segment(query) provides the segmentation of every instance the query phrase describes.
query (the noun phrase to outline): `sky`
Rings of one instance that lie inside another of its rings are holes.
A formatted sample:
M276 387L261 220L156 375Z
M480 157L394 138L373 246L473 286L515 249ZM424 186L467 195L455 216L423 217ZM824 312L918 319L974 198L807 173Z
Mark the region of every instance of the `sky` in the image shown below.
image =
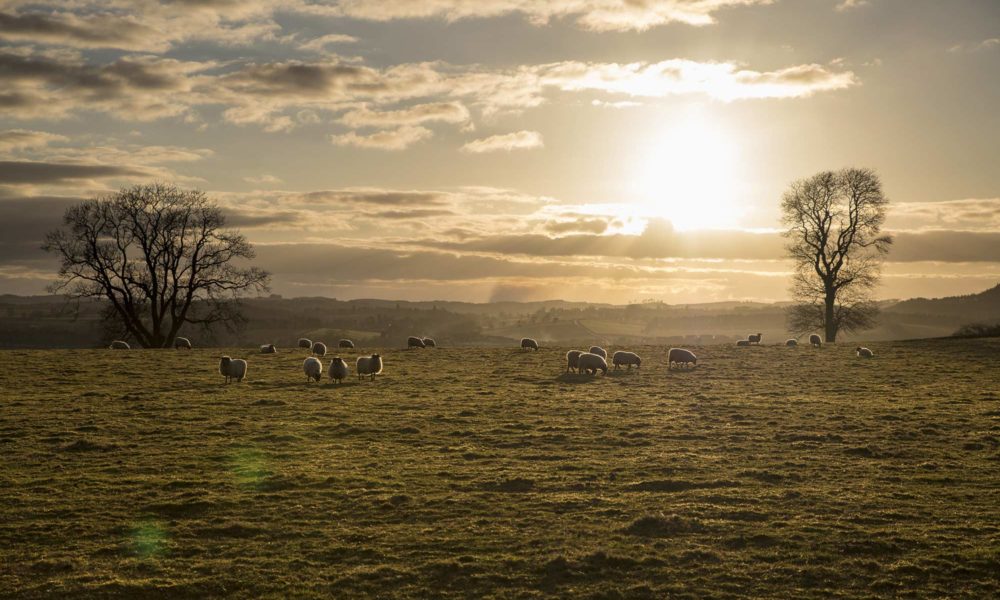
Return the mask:
M787 300L791 266L783 257L779 207L782 193L794 181L825 170L866 166L879 172L891 205L886 226L896 237L878 292L879 298L934 297L978 292L1000 281L1000 2L989 0L240 0L0 0L0 293L42 294L55 277L56 259L38 249L44 233L58 226L67 206L138 183L158 181L207 192L256 247L258 264L273 273L272 291L287 296L473 301L562 299L622 303L656 300L674 303Z

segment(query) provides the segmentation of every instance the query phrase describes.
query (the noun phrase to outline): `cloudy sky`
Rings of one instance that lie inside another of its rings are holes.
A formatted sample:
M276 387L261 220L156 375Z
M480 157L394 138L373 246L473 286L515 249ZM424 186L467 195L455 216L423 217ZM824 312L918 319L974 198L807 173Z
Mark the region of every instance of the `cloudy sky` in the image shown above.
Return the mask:
M289 296L486 300L586 299L620 303L650 299L678 302L787 299L789 265L783 260L778 215L779 196L791 181L827 169L864 165L880 172L892 206L888 224L897 237L879 294L885 299L976 292L1000 282L1000 5L992 0L148 0L0 1L0 293L43 293L55 264L37 246L71 203L138 182L161 181L204 190L226 207L231 222L257 244L260 265L274 272L274 291Z

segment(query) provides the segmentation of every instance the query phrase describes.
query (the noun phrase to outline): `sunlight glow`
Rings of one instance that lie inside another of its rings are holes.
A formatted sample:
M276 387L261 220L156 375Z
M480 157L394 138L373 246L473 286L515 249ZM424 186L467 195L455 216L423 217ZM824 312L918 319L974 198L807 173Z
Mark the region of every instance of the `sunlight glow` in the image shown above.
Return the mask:
M636 161L637 171L632 183L637 213L649 218L667 218L677 230L737 228L743 213L741 198L744 187L740 149L733 135L718 122L711 119L701 110L691 110L685 115L654 134L650 142L642 147L642 156Z

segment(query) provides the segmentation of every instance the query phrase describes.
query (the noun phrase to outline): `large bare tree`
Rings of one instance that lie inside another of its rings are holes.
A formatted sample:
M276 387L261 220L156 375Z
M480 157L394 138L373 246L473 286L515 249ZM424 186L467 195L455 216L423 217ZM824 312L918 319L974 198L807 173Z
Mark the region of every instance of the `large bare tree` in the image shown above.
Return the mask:
M882 232L888 202L877 174L871 169L848 168L836 172L828 171L792 183L782 198L783 223L787 228L785 235L789 241L785 249L795 265L791 292L795 301L788 314L790 328L798 334L822 328L827 342L835 342L839 332L868 329L875 325L879 309L871 294L879 280L882 262L892 243L892 237Z
M43 248L60 256L59 279L51 288L72 298L101 298L109 301L106 317L140 345L148 348L169 347L185 324L209 327L214 324L232 325L241 321L238 300L245 295L267 291L269 273L244 262L255 257L254 250L243 235L225 228L225 218L220 208L199 191L189 191L162 184L133 186L108 196L82 202L66 210L63 227L47 234Z

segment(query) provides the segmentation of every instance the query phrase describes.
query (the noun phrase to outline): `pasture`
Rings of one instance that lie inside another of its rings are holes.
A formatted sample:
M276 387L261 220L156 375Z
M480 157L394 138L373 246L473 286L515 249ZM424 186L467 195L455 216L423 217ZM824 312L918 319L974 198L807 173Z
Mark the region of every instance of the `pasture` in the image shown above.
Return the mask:
M565 348L382 350L386 372L374 382L327 383L325 357L323 383L307 383L301 367L304 349L259 356L254 349L13 351L0 351L0 591L7 598L82 596L111 598L294 597L712 598L743 597L996 597L1000 578L1000 339L876 343L874 360L856 359L851 345L812 348L693 346L701 362L696 370L667 372L663 347L637 347L644 368L595 377L563 374ZM221 353L249 360L248 381L226 386L216 368Z

